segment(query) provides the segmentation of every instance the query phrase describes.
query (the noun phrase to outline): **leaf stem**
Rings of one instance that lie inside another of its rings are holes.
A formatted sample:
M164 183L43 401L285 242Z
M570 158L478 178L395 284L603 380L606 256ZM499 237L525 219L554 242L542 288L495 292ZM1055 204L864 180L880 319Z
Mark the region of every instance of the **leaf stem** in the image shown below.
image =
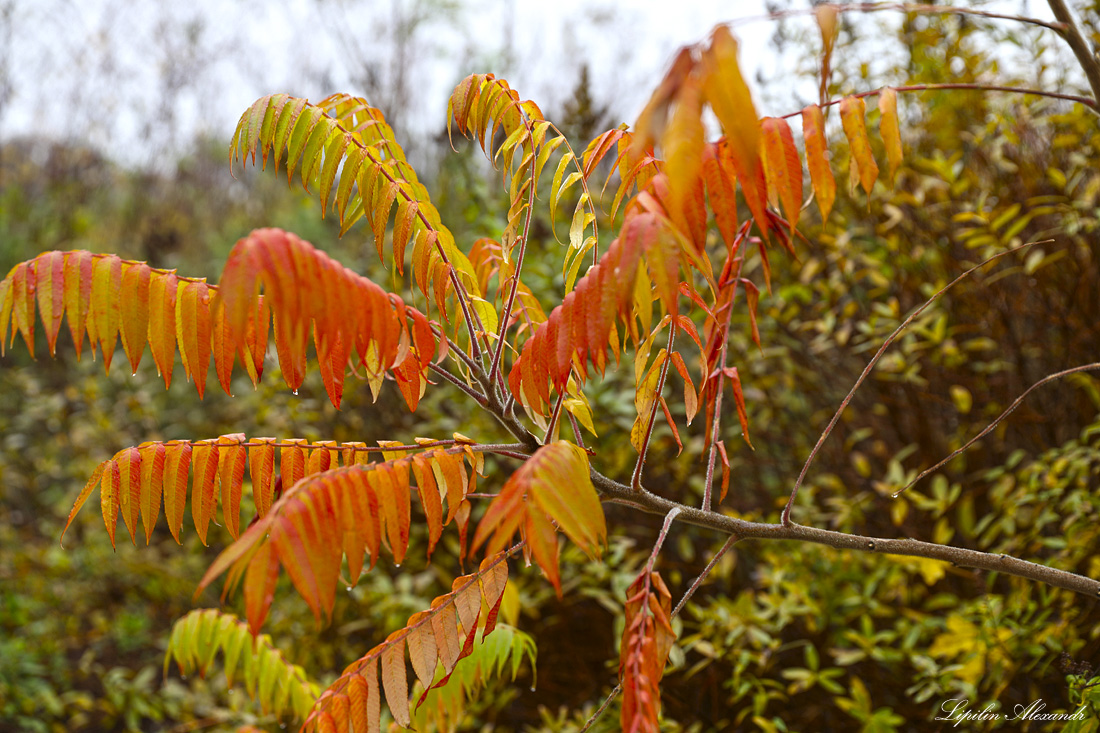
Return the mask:
M567 410L566 413L571 425L573 431L576 444L581 448L585 448L582 434L575 416Z
M635 491L641 490L641 480L643 468L654 428L656 417L656 412L660 396L668 374L673 348L675 342L676 324L675 318L669 318L669 334L667 343L665 360L662 365L657 384L655 397L652 405L646 430L632 477L632 486Z
M673 506L667 513L665 517L659 534L649 557L645 570L646 584L648 593L648 581L649 575L653 570L657 556L665 541L672 523L681 512L681 508L677 506Z
M535 153L534 136L530 137L532 149L531 162L531 183L529 192L527 209L523 233L521 237L509 294L504 310L501 316L498 328L498 343L493 355L489 373L489 381L494 382L499 368L506 341L505 336L517 293L534 210L537 186L535 171L537 159Z
M713 423L710 427L710 440L702 506L705 511L712 511L713 507L712 490L716 457L723 396L723 382L728 350L728 337L737 285L740 284L744 261L743 257L738 259L738 269L733 281L733 289L726 313L720 362L717 378L719 382L713 409L714 415Z
M564 390L560 392L553 412L542 444L547 444L551 439L555 431L562 410L566 392Z

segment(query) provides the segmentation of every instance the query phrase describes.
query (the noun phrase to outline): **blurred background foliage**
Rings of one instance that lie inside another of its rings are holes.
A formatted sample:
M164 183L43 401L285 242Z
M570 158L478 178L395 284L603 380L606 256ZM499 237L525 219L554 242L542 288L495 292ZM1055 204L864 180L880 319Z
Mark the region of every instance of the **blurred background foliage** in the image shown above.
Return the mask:
M895 186L840 196L830 221L821 225L814 205L804 212L797 261L773 255L773 292L760 300L761 350L752 345L745 309L737 312L732 354L744 382L755 451L748 450L731 415L724 423L734 479L722 511L774 522L809 449L874 351L911 311L964 270L996 252L1032 240L1053 239L981 270L935 302L897 341L857 395L812 468L795 514L796 521L864 534L915 538L1004 553L1100 578L1100 380L1087 372L1042 387L984 441L896 499L891 494L981 430L1027 387L1047 374L1094 360L1100 320L1100 181L1096 117L1078 107L1040 99L951 92L902 96L906 161ZM0 728L31 731L182 731L293 726L264 715L218 673L204 680L160 671L171 623L194 607L218 605L215 591L193 601L194 585L229 535L216 531L208 549L188 532L180 549L161 525L150 547L110 546L95 507L86 508L60 546L56 543L74 498L98 461L141 440L214 437L224 433L370 441L463 433L488 442L504 436L445 384L429 391L414 416L390 387L372 404L366 390L348 390L342 411L332 410L314 370L294 396L269 372L258 390L239 380L234 400L212 388L200 403L178 369L168 392L148 362L134 376L74 358L64 335L57 359L33 360L20 345L7 353L0 379ZM791 543L746 542L729 553L675 623L679 638L661 689L667 730L924 730L950 697L1012 708L1042 698L1049 712L1089 705L1087 731L1100 719L1100 688L1085 688L1100 648L1099 602L1024 581L918 559L880 556ZM198 138L171 163L153 168L121 164L83 144L27 137L0 145L0 270L52 248L106 251L215 280L231 244L257 225L289 228L379 282L400 287L378 263L368 232L357 229L341 239L311 197L253 168L229 177L223 140ZM517 682L492 682L468 708L463 729L576 731L615 684L623 595L651 548L660 520L608 505L613 536L603 562L589 562L568 545L563 555L563 601L534 571L514 567L510 621L533 637L538 649L537 681L526 663ZM876 31L845 21L831 95L893 82L1000 80L1061 86L1065 70L1043 66L1040 47L1056 40L971 19L911 16L891 29L894 56L884 69L860 62L860 44ZM448 588L461 570L457 537L447 534L429 563L381 564L338 600L333 623L320 630L285 578L266 629L288 658L323 683ZM468 142L451 154L441 136L419 141L434 164L421 172L459 242L501 234L507 203L498 178ZM633 422L633 379L627 367L593 383L589 393L599 437L585 436L609 476L627 476L636 457L623 437ZM702 494L699 426L684 430L682 405L670 399L686 447L680 456L667 428L659 426L645 475L650 490L694 504ZM560 266L568 220L553 221L539 208L524 280L551 305L562 286ZM676 596L680 595L725 539L677 524L658 565ZM546 109L578 147L618 122L582 70L561 110ZM817 72L815 28L786 21L775 28L776 44L808 79ZM1014 79L997 48L1016 45L1039 60ZM512 466L490 460L483 491L498 488ZM847 146L837 144L832 154L841 187L847 179ZM617 730L617 702L592 730ZM745 269L764 289L757 255Z

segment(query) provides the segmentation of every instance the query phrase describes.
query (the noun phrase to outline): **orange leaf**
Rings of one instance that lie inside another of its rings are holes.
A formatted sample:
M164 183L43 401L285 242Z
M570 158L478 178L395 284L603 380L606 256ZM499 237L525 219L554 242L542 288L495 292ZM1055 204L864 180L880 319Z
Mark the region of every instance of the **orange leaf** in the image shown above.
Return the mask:
M105 369L109 370L120 326L120 308L119 295L121 288L121 260L116 256L110 255L96 260L93 266L89 333L94 326L96 340L99 344L103 356Z
M266 516L272 504L274 495L274 456L275 450L272 444L275 438L251 438L248 447L248 461L254 501L258 513L260 517Z
M203 396L211 352L211 320L209 308L209 289L204 281L180 281L177 290L175 322L182 361L188 377L193 380L201 400Z
M429 624L423 624L409 630L406 640L408 647L410 661L415 673L425 690L431 687L435 672L438 655L434 633ZM421 612L410 617L407 626L412 627L420 621L427 613Z
M356 733L380 733L380 700L378 692L378 683L377 660L371 659L366 679L361 675L352 675L348 681L349 711L352 727Z
M132 541L136 546L136 535L141 507L142 479L141 472L141 459L140 452L135 448L128 448L119 452L114 459L119 468L119 499L124 523L131 537Z
M559 549L557 535L553 525L543 512L536 510L527 510L524 528L524 537L527 543L526 547L530 552L535 562L553 586L560 600L562 594L559 566Z
M843 127L850 146L851 183L853 190L857 179L869 196L879 171L873 155L865 125L865 101L860 97L847 97L840 102L840 111Z
M383 649L381 656L382 667L381 672L383 688L385 690L386 700L395 721L400 725L407 728L411 725L408 703L408 688L404 652L404 645L399 637L395 642L390 644ZM404 629L392 635L387 641L391 641L394 636L404 634Z
M736 196L736 179L726 146L721 147L716 143L708 143L703 150L703 171L706 184L706 193L715 216L716 225L728 248L732 248L739 227Z
M736 408L744 439L751 449L753 447L749 437L747 415L743 393L738 371L736 367L728 367L723 370L726 376L729 378L734 395Z
M166 519L173 536L179 544L186 499L187 478L189 474L192 454L192 447L188 442L174 441L165 444L165 464L163 486L164 504Z
M807 162L814 191L823 221L827 220L835 199L836 185L827 155L827 143L824 130L824 120L821 109L816 105L808 105L802 111L803 131Z
M687 424L690 425L698 410L698 399L692 379L684 361L679 352L673 352L671 356L672 362L685 383L684 389L686 418Z
M217 450L213 441L200 441L193 449L192 456L194 467L191 501L193 521L200 539L205 546L209 522L214 517L216 500L215 489L217 478L218 461Z
M306 460L306 453L304 448L298 445L307 442L300 439L284 441L295 445L285 445L280 448L280 473L282 478L284 490L291 488L305 476Z
M799 217L802 200L802 167L789 125L783 118L767 117L762 120L766 177L769 193L781 204L789 223L792 237Z
M418 489L417 494L423 508L429 531L428 552L429 558L442 532L443 524L441 497L430 462L424 454L418 454L413 457L412 467Z
M676 107L671 120L660 138L661 146L666 162L665 171L668 177L670 196L670 216L685 235L690 237L692 233L687 221L685 206L690 194L696 189L702 166L702 157L704 142L704 129L702 119L702 97L699 79L694 73L687 77L676 96Z
M240 509L244 471L247 460L247 450L243 443L246 437L242 434L219 436L218 443L218 465L223 521L231 536L235 538L239 535Z
M263 542L249 562L245 576L244 591L246 614L251 632L255 637L259 634L274 598L274 593L278 578L279 568L279 560L272 543Z
M121 479L119 465L117 461L113 459L105 466L101 484L101 507L106 528L113 548L115 546L115 537L120 501L119 502Z
M150 278L148 286L148 339L151 352L159 374L164 378L166 389L170 386L172 376L177 338L175 321L178 281L174 273L162 273L154 272ZM71 309L69 315L71 325Z
M737 60L738 44L726 26L718 26L713 32L710 45L703 53L703 91L726 133L725 144L729 146L730 158L742 187L746 201L762 233L767 237L766 198L766 185L760 153L760 125L749 89L741 73Z
M72 523L76 515L85 502L104 475L104 471L109 465L111 461L104 461L99 464L94 471L79 495L70 512L64 529L61 536L61 541L63 542L64 535Z
M122 271L120 298L121 332L123 347L131 366L131 371L135 374L142 357L148 335L148 318L151 269L144 263L131 264L127 263Z
M141 455L141 484L140 507L142 521L146 534L147 546L151 541L151 537L159 517L161 497L163 493L163 479L166 451L163 443L156 442L140 446L139 451Z

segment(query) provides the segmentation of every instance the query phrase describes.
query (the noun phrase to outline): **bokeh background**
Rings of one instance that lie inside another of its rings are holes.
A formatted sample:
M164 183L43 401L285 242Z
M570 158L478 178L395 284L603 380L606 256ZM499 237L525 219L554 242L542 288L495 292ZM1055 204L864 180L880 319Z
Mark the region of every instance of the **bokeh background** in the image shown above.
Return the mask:
M797 260L773 255L773 291L760 299L761 350L751 344L747 312L737 313L732 355L745 383L754 452L741 441L736 419L724 421L734 480L722 510L747 518L774 520L811 445L881 340L931 294L981 259L1025 241L1054 239L975 275L930 307L896 344L857 396L808 477L797 519L845 531L918 538L1014 555L1099 577L1100 382L1087 372L1041 388L986 440L896 500L889 495L983 428L1028 386L1049 373L1095 360L1100 344L1098 118L1077 105L1035 97L955 92L901 95L906 160L895 186L841 195L829 223L807 208ZM286 227L380 282L389 282L365 229L341 236L312 198L273 174L227 165L228 136L253 99L276 90L317 99L339 90L362 95L384 110L459 242L501 234L507 195L475 144L448 145L444 114L449 90L467 73L492 70L541 106L579 149L601 131L634 118L678 45L702 40L716 21L809 7L807 3L562 3L554 11L519 2L297 0L182 3L0 1L0 272L47 249L106 251L215 281L235 240L258 226ZM197 580L229 536L216 527L206 548L189 531L179 547L161 523L149 547L110 546L93 500L58 544L71 504L97 462L141 440L215 437L224 433L370 441L463 433L489 442L504 436L445 386L430 391L414 416L388 385L377 402L349 386L341 412L330 406L315 371L292 396L272 368L258 390L240 381L234 400L212 389L201 403L179 369L168 392L149 362L136 372L76 359L64 335L55 360L16 343L0 361L0 729L18 731L194 731L294 725L264 714L214 670L205 680L161 671L171 623L193 608L219 604L214 590L192 601ZM1081 689L1100 651L1098 602L1021 581L925 561L786 544L747 543L729 554L676 622L679 638L662 689L667 730L927 730L942 701L955 698L1073 710L1094 693ZM468 704L463 730L576 731L615 684L623 593L648 555L660 520L608 506L613 535L603 563L564 549L564 600L534 571L513 568L520 608L513 620L538 646L537 676L526 662L514 682L506 674ZM843 15L830 81L830 97L902 82L985 82L1083 93L1083 77L1056 34L1031 25L960 16L891 12ZM289 586L281 589L266 630L291 659L322 684L440 594L461 570L457 538L448 536L430 563L381 564L338 601L334 622L321 630ZM736 26L761 114L792 113L817 98L821 42L812 14ZM624 437L633 422L633 377L628 367L591 386L598 460L606 474L627 477L636 457ZM667 428L658 432L645 477L651 490L695 504L702 495L701 434L682 425L683 405L671 399L686 447L680 456ZM527 281L551 305L560 294L563 228L542 207L534 225ZM677 598L724 539L678 525L659 563ZM978 7L1049 18L1045 4L1010 2ZM1100 8L1076 4L1086 35L1100 42ZM832 118L834 168L844 190L848 155ZM489 463L484 491L499 487L509 467ZM616 703L592 730L617 730ZM763 286L758 257L745 268Z

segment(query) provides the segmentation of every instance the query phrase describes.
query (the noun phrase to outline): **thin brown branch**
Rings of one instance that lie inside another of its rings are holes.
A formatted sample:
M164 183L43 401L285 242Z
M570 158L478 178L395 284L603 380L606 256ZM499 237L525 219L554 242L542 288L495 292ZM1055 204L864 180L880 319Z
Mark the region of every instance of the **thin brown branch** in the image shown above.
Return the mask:
M873 369L886 350L908 325L942 295L975 271L1005 255L1019 251L1037 244L1051 243L1055 240L1044 240L1036 242L1030 242L996 254L965 271L948 284L935 293L909 316L889 335L869 362L841 403L827 426L821 434L803 466L781 515L781 522L785 525L790 523L790 515L798 493L807 473L822 445L832 432L840 417L859 388Z
M736 535L731 535L715 555L711 559L698 577L695 578L681 599L671 613L671 617L675 617L682 609L706 579L729 549L741 539Z
M728 337L737 285L740 283L744 261L743 257L738 259L738 265L736 274L734 278L733 291L727 309L724 327L722 349L719 361L719 369L717 378L719 382L713 409L714 417L710 430L711 442L708 455L702 506L705 511L711 511L713 507L712 489L717 451L723 393L724 369L726 365L728 349ZM703 375L704 381L708 375Z
M544 439L541 443L546 444L550 442L555 432L563 406L566 393L564 388L559 394L549 423L546 432Z
M968 15L1000 20L1005 20L1043 27L1060 32L1063 28L1062 23L1054 23L1031 17L990 12L974 9L940 5L922 5L903 3L855 3L839 5L829 5L839 13L848 12L870 13L884 11L896 11L908 13ZM790 17L810 15L815 12L816 8L796 9L737 19L727 23L732 27L755 22L779 20Z
M665 516L674 508L680 508L678 519L693 525L736 536L742 541L751 539L799 541L850 550L920 557L952 563L956 566L1004 573L1100 599L1100 582L1074 573L1007 556L910 539L892 539L851 534L791 523L786 524L753 522L680 504L642 489L638 492L593 470L591 475L594 485L607 501L637 508L648 513Z
M429 368L432 372L440 376L476 401L480 405L484 407L488 405L488 400L487 396L475 390L444 368L439 365L434 363L430 363Z
M1039 89L978 83L927 83L888 87L882 87L872 90L849 95L855 98L864 98L878 95L890 87L898 92L911 92L945 90L968 90L1001 92L1044 97L1067 100L1082 104L1095 112L1100 111L1096 100L1086 97L1047 91ZM843 98L827 102L822 106L827 107L842 103ZM801 115L801 111L781 115L782 118L789 118Z
M534 209L537 188L536 171L537 157L535 153L534 136L530 136L532 150L531 161L531 182L528 198L527 209L523 233L519 245L519 251L517 255L509 294L504 310L500 318L497 337L498 341L492 360L489 373L489 382L495 382L502 355L506 342L505 336L518 290ZM530 124L528 120L528 131L530 135Z
M668 512L665 517L659 534L651 551L645 570L646 584L648 593L648 581L649 575L653 570L657 557L666 539L672 523L682 510L678 507L674 506Z
M567 410L567 416L570 422L574 435L576 445L582 448L585 448L582 434L577 420L573 414Z
M1085 74L1096 100L1100 100L1100 57L1091 50L1088 43L1081 33L1072 15L1063 0L1048 0L1048 4L1057 19L1063 27L1057 30L1075 55ZM1095 99L1090 107L1100 115Z
M612 690L604 701L600 706L588 719L578 733L586 733L602 715L606 710L614 699L622 692L622 683L618 683Z
M1047 376L1032 385L1013 401L1011 405L983 430L939 462L923 471L907 485L893 494L894 499L929 474L937 470L968 449L992 430L1018 408L1023 401L1032 391L1049 382L1076 373L1093 370L1100 370L1100 361L1067 369Z

